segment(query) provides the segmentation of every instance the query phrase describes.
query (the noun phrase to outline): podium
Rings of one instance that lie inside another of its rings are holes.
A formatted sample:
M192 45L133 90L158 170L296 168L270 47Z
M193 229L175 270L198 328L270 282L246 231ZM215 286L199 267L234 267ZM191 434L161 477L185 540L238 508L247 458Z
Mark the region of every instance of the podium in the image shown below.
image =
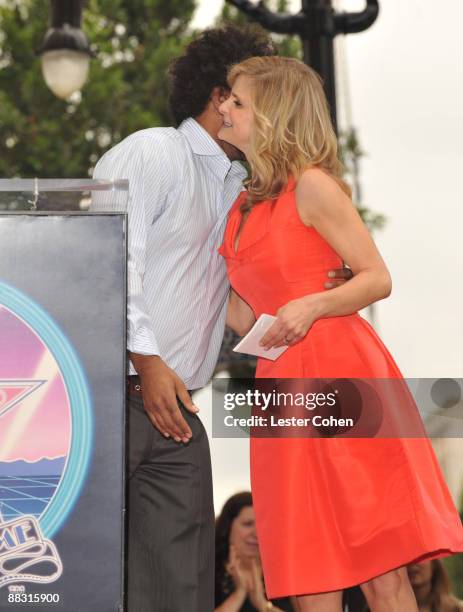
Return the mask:
M111 612L123 610L124 542L124 428L126 352L126 217L123 211L128 191L127 182L30 180L1 180L0 185L0 612L24 609L73 612ZM96 213L88 212L90 202L101 198L117 212Z

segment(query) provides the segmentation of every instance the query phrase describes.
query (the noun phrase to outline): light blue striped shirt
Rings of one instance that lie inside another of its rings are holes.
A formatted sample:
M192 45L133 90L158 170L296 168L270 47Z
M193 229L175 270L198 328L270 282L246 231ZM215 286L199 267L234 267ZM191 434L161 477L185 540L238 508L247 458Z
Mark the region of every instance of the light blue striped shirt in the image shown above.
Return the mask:
M94 179L129 179L128 224L128 349L134 353L160 356L181 377L188 389L201 388L210 379L218 357L224 331L227 297L229 288L224 261L217 251L222 241L228 211L241 190L246 171L239 162L231 162L220 147L194 119L188 118L177 128L151 128L134 133L106 153L95 166ZM97 211L122 209L113 195L102 192L94 194L91 209ZM129 373L135 374L131 363Z

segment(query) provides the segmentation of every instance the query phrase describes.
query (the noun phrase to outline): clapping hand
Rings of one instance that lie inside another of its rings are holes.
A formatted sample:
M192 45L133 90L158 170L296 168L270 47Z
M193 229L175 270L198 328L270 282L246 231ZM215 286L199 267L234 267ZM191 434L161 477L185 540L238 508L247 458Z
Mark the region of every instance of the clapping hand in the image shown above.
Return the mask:
M269 610L269 602L266 596L264 586L262 568L260 562L255 557L251 561L251 566L245 566L236 554L236 550L233 545L230 548L230 560L226 568L228 573L232 576L235 586L236 591L239 591L248 596L252 604L259 612Z
M269 603L266 596L264 586L262 568L260 563L257 559L253 558L251 568L251 587L249 591L249 597L252 604L257 610L262 611L269 609Z
M248 593L252 587L252 577L250 571L244 568L243 564L237 555L235 547L231 544L230 549L229 561L226 567L228 574L232 577L236 590Z

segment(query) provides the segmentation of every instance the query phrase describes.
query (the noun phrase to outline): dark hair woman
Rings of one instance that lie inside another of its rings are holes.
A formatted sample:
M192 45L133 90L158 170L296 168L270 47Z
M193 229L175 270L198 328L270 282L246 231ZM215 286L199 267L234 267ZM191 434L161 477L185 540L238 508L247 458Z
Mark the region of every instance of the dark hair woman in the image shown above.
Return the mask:
M434 560L417 564L409 565L407 569L410 581L415 594L420 612L463 612L463 603L451 594L451 584L444 565L440 559L434 559Z
M215 598L216 612L261 612L273 610L273 612L292 612L293 608L288 598L271 602L266 598L262 575L252 502L251 492L240 492L228 499L216 521L216 567Z

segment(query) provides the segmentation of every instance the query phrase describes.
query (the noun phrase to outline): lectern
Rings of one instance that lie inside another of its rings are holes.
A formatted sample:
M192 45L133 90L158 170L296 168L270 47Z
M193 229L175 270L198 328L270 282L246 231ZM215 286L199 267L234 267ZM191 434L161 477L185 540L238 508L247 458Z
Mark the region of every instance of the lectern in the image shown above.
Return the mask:
M0 612L23 609L74 612L111 612L123 610L124 540L124 433L126 281L126 218L124 211L128 188L127 182L34 180L1 180L0 185ZM100 213L87 212L92 199L99 198L114 202L114 212Z

